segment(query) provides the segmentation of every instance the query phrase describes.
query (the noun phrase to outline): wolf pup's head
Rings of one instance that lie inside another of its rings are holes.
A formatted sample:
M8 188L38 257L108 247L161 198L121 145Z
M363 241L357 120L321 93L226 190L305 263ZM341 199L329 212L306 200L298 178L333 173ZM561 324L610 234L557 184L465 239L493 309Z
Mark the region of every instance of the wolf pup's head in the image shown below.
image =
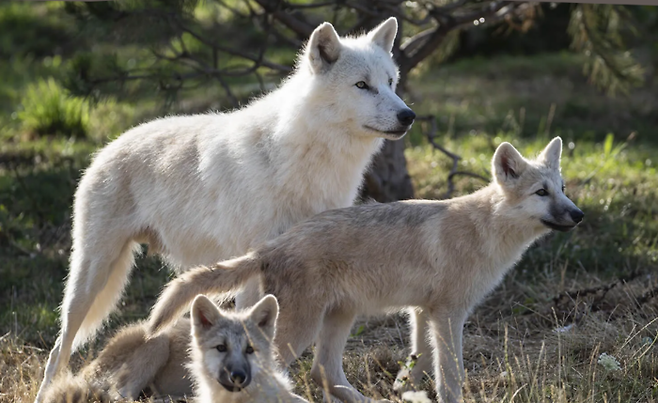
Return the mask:
M568 231L572 229L582 221L584 214L564 193L565 185L560 173L560 163L562 148L562 141L560 137L555 137L545 148L535 160L526 160L510 143L504 142L498 147L494 155L492 163L492 170L496 182L505 194L507 205L511 207L508 211L510 219L519 220L531 227L535 227L539 230L546 228L561 231Z
M322 107L321 112L313 119L319 119L326 124L335 124L348 125L349 130L357 133L395 140L402 138L412 125L416 115L395 93L398 77L398 69L393 60L391 53L398 28L397 19L391 17L366 34L360 36L340 38L332 25L326 22L317 27L311 35L307 43L298 68L308 71L314 78L308 82L312 93L309 101L319 103Z
M243 312L223 312L204 295L198 295L193 302L191 311L192 325L192 368L194 373L203 372L203 378L216 380L225 390L232 392L239 392L248 387L259 370L266 367L272 356L272 342L275 332L275 325L279 310L278 303L275 297L271 295L266 296L250 309Z

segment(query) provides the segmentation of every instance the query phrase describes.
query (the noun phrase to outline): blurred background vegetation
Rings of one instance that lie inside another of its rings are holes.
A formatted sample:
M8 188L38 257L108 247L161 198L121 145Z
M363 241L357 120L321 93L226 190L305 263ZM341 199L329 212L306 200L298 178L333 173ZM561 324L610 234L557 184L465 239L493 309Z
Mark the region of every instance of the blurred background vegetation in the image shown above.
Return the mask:
M409 197L441 198L470 192L485 182L462 171L488 178L491 154L500 141L511 141L528 155L538 152L551 137L561 135L564 141L563 171L569 196L586 212L585 222L573 233L553 234L536 245L467 326L467 350L474 335L492 337L500 349L504 325L522 322L515 337L541 339L557 327L575 324L587 329L588 320L617 327L615 332L586 333L590 339L574 341L574 352L586 359L604 345L622 360L625 375L638 381L625 383L611 375L596 387L625 401L654 401L658 365L651 350L637 350L623 338L657 339L655 295L658 291L658 175L658 83L658 7L506 2L460 0L433 5L427 2L179 0L128 0L119 2L4 2L0 4L0 313L0 339L2 346L0 400L17 401L33 393L40 366L57 333L57 315L70 246L71 204L76 185L93 152L134 125L165 114L229 110L274 87L287 74L306 35L319 21L330 20L341 34L368 29L389 15L401 15L402 32L394 53L404 75L399 92L420 117L409 134L378 158L365 190L383 201ZM111 326L143 317L170 273L157 258L141 258L124 301ZM364 341L388 324L359 328ZM32 375L16 372L20 362L34 362ZM564 389L567 375L566 369L554 383ZM497 354L472 348L475 362L485 354ZM600 390L591 401L602 401ZM526 401L538 401L530 391ZM641 330L627 330L631 323Z

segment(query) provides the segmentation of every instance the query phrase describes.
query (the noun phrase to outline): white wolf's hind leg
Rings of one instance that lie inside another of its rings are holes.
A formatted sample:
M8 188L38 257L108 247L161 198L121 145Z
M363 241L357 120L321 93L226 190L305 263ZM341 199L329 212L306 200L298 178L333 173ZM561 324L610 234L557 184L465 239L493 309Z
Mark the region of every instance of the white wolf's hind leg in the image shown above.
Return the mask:
M45 371L45 375L36 398L36 402L42 402L44 392L52 380L62 369L68 365L71 353L93 335L115 306L128 279L128 274L134 260L133 254L134 242L124 242L123 247L113 248L107 248L103 251L80 251L74 250L71 262L70 275L65 288L65 294L61 309L61 320L62 326L60 334L54 347L51 352Z
M401 392L412 389L418 386L426 375L431 374L433 369L433 347L431 343L430 328L430 319L426 311L419 308L409 308L409 318L411 337L411 349L410 356L406 362L405 367L400 370L394 383L394 390Z

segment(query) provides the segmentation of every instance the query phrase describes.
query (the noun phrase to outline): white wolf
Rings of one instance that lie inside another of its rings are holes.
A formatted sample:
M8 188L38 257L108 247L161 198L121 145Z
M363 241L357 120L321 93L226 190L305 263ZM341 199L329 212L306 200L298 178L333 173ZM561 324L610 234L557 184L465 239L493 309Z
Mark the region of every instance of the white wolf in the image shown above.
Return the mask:
M230 313L220 311L206 296L200 295L195 298L191 308L192 328L191 359L189 366L195 385L195 402L204 403L309 403L304 399L292 392L291 381L276 368L275 353L272 343L275 333L275 325L279 309L276 298L268 294L248 312Z
M278 311L278 305L275 297L267 295L250 310L237 313L220 311L212 302L203 296L198 296L193 304L192 319L182 318L169 331L150 339L146 338L146 327L142 324L134 324L121 329L108 343L96 359L84 367L76 377L66 372L57 377L45 391L44 403L131 402L137 400L142 392L153 397L192 397L195 388L194 400L206 403L289 402L301 403L307 401L291 392L291 382L276 368L272 343Z
M356 206L324 212L292 228L284 234L242 257L191 270L169 283L153 310L149 325L154 334L179 315L197 294L232 292L254 277L260 279L262 291L276 296L281 307L275 341L283 363L287 365L316 340L315 357L310 376L320 383L323 366L332 394L344 400L362 400L363 396L348 383L342 368L342 352L355 316L408 308L412 308L412 352L419 358L412 371L398 374L400 382L405 377L414 382L434 368L438 396L441 403L461 401L463 373L462 352L462 329L469 312L494 288L532 242L553 229L564 231L574 228L585 216L564 193L564 185L560 174L561 138L554 138L536 160L526 160L510 143L503 143L497 148L492 161L493 182L472 194L445 201L412 201Z
M365 35L351 38L340 38L330 23L323 23L313 33L298 60L295 72L275 91L232 113L169 117L141 125L126 132L99 152L81 180L75 196L72 256L61 311L61 332L50 355L37 401L52 377L68 364L70 354L92 336L114 308L128 280L138 242L149 243L149 251L160 252L172 264L182 269L195 265L208 264L244 253L250 248L285 231L292 225L321 211L352 205L371 157L380 147L384 139L400 139L412 125L415 115L395 93L398 71L390 53L397 33L397 19L390 18ZM252 304L258 299L256 284L251 284L237 302L240 307Z

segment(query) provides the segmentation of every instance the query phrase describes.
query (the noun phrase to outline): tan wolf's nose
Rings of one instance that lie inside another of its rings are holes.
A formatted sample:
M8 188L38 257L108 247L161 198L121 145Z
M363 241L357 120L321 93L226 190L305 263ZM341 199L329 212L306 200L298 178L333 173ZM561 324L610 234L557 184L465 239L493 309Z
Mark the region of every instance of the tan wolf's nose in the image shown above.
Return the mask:
M581 210L577 209L575 210L571 210L570 212L570 216L572 220L576 223L580 223L583 219L584 218L584 214Z

